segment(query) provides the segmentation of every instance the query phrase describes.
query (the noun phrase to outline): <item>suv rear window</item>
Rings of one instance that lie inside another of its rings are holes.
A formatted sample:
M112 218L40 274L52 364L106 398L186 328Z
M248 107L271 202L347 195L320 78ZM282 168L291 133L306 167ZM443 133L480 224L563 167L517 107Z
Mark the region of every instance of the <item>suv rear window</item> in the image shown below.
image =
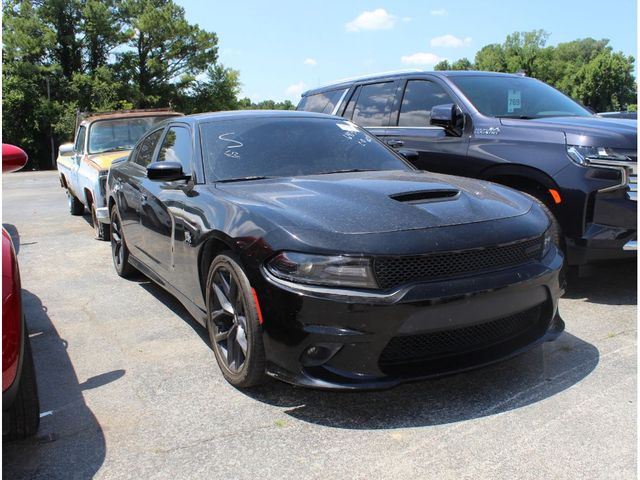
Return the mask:
M394 82L387 82L383 83L364 85L357 99L352 120L362 126L384 126L388 124L391 101L395 91L395 86Z
M347 89L343 87L343 89L328 91L306 96L302 98L296 110L331 114L342 96Z

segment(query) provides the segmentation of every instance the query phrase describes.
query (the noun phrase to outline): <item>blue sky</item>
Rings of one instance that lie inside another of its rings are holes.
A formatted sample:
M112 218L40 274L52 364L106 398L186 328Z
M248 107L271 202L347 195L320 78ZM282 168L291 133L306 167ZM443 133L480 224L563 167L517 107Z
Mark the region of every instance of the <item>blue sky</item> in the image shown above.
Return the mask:
M219 61L226 66L239 70L243 95L257 101L266 99L298 101L301 92L337 79L370 73L415 68L430 70L439 59L453 61L464 56L473 61L476 51L488 43L502 43L511 32L543 29L551 34L547 44L552 45L585 37L608 38L614 50L637 57L637 6L635 0L524 0L392 1L335 1L311 2L283 0L237 0L233 2L210 2L194 0L175 0L185 8L187 20L207 30L216 32L219 38Z

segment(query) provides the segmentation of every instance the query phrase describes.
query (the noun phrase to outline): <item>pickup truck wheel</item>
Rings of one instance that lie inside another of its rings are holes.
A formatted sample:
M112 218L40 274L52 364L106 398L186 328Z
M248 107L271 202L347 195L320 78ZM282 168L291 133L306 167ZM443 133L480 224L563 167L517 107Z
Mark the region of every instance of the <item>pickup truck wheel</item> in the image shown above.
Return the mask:
M119 215L115 206L113 206L111 212L111 241L112 257L115 269L118 275L124 278L130 278L134 274L136 270L129 262L129 252L122 231L122 224L120 220Z
M69 210L70 214L76 216L83 215L85 208L81 201L71 193L72 192L67 191Z
M96 239L104 241L108 241L110 236L110 232L109 225L103 223L98 220L96 210L94 205L91 205L92 222L95 232Z
M34 435L38 429L40 412L36 379L34 365L28 333L25 331L23 350L24 359L20 378L15 380L20 382L16 396L8 411L8 419L9 427L7 435L7 439L11 440L16 439L22 439Z

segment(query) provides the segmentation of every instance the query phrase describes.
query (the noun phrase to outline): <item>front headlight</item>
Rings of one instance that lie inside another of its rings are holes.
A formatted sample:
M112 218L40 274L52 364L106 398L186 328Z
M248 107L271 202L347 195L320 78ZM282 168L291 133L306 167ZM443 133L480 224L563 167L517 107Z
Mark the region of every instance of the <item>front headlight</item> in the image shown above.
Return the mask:
M592 163L596 163L600 160L628 161L629 158L613 149L605 147L597 147L574 145L566 145L567 154L576 164L583 166L587 166Z
M279 278L295 282L308 284L364 288L379 288L374 277L370 259L366 258L342 256L330 256L307 254L292 252L282 252L267 263L266 268L270 273Z

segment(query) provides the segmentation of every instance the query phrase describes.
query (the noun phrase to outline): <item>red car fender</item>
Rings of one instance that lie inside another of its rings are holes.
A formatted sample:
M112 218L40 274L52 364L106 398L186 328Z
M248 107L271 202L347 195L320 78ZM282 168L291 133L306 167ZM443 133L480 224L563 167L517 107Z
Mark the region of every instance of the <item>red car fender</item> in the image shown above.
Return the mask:
M2 388L4 392L12 385L16 377L20 360L22 343L22 321L21 284L17 260L11 239L7 231L3 227L2 232Z

